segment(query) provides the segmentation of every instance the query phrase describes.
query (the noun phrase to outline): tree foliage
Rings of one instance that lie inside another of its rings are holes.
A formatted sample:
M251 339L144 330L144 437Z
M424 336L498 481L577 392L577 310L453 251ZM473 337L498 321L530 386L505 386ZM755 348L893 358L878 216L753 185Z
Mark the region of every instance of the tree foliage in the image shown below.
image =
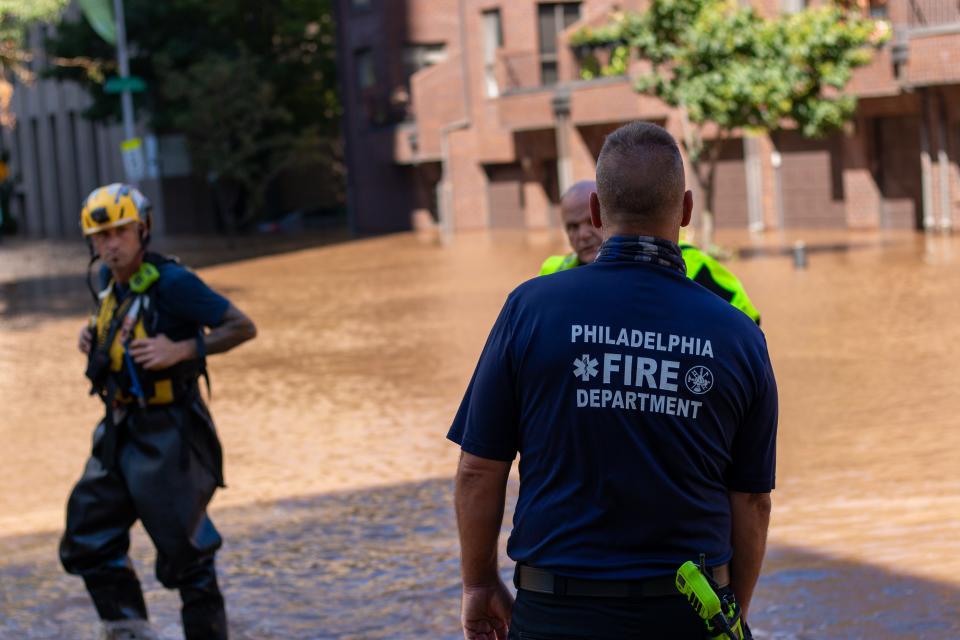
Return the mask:
M33 22L52 19L66 6L67 0L0 0L0 126L10 126L14 123L10 108L14 88L10 81L12 76L27 82L33 77L28 66L32 54L24 48L26 28Z
M241 190L239 224L257 214L268 184L278 169L298 162L321 161L330 166L339 164L339 110L331 0L237 0L225 3L205 0L125 0L131 74L146 79L147 91L135 96L138 114L146 116L154 132L186 134L194 163L214 184ZM60 56L86 56L113 66L114 48L99 38L84 20L61 23L56 36L47 43L48 52ZM74 69L53 69L52 75L84 83L94 100L85 115L99 121L120 119L118 97L104 93L103 86Z
M884 23L879 23L831 4L769 19L732 0L655 0L643 14L615 14L608 25L576 34L574 43L586 49L581 58L589 74L616 75L625 73L630 56L613 52L608 65L600 65L592 48L621 47L647 63L647 71L636 77L636 89L681 110L685 131L683 143L706 200L706 215L712 211L715 170L724 141L739 132L772 133L786 129L799 129L805 137L820 137L839 127L854 114L856 98L842 93L855 68L869 63L872 54L868 46L881 44L889 35ZM716 134L707 142L704 133L711 126Z

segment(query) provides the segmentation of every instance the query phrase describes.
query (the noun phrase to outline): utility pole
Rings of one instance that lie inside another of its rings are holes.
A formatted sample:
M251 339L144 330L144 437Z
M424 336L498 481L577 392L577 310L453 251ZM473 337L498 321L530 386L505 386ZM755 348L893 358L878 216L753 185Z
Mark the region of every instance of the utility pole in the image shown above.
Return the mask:
M116 27L117 53L119 71L121 82L125 82L130 75L123 0L113 0ZM139 146L132 148L135 144L135 119L133 97L128 85L124 85L121 95L121 100L124 140L124 154L142 153ZM141 178L135 170L131 171L127 161L123 164L127 170L127 180L136 186ZM140 166L144 165L141 160Z
M124 79L130 77L129 62L125 25L125 18L123 0L114 0L114 7L116 20L117 50L118 64L120 77ZM134 123L135 123L133 96L129 89L125 88L121 93L122 113L125 139L129 140L135 137Z
M153 217L153 235L158 236L165 232L162 197L162 187L155 169L148 171L143 142L136 134L136 123L133 96L134 91L144 91L143 79L131 77L123 0L113 0L118 68L119 72L118 84L120 88L123 132L122 154L126 180L128 184L139 187L145 178L149 178L147 186L153 187L151 197L154 206ZM147 141L155 143L149 147L155 157L156 151L155 138ZM152 159L151 166L155 166Z

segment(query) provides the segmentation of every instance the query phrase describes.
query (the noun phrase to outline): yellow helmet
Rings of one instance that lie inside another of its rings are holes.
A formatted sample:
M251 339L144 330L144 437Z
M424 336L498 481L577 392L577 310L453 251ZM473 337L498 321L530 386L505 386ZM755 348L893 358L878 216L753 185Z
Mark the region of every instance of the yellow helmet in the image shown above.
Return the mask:
M84 236L89 236L107 229L137 222L143 224L149 232L152 220L151 216L152 206L149 200L136 188L125 184L116 183L100 187L91 192L82 205L80 222Z

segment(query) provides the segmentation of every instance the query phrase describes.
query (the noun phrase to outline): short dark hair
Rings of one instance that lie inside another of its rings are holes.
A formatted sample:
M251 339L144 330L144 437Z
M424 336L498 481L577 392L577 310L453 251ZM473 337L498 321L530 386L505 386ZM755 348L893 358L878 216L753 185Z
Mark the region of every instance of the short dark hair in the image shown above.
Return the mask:
M623 222L631 220L657 222L679 210L682 204L685 187L683 161L676 141L665 129L653 123L638 121L623 126L607 136L597 161L597 190L603 217L610 221Z

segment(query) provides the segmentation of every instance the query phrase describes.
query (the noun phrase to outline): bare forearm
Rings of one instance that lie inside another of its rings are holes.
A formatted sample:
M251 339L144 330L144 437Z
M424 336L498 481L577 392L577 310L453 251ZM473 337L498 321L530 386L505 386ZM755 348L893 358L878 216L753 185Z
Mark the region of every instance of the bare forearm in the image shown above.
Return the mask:
M250 318L231 304L225 313L222 323L203 336L204 350L206 356L225 352L255 337L257 333L256 327ZM189 339L178 343L182 351L184 360L198 357L199 353L195 339Z
M498 542L504 509L506 483L511 463L482 459L467 453L462 453L457 473L455 495L455 503L461 548L461 563L463 584L467 587L492 583L498 579Z
M226 323L210 331L204 338L204 344L207 355L211 355L225 352L255 337L256 330L252 323L248 324L240 322L233 322L228 324Z
M764 555L771 510L770 494L754 494L730 492L732 523L731 537L733 550L733 558L731 564L731 586L737 599L746 615L760 572Z

